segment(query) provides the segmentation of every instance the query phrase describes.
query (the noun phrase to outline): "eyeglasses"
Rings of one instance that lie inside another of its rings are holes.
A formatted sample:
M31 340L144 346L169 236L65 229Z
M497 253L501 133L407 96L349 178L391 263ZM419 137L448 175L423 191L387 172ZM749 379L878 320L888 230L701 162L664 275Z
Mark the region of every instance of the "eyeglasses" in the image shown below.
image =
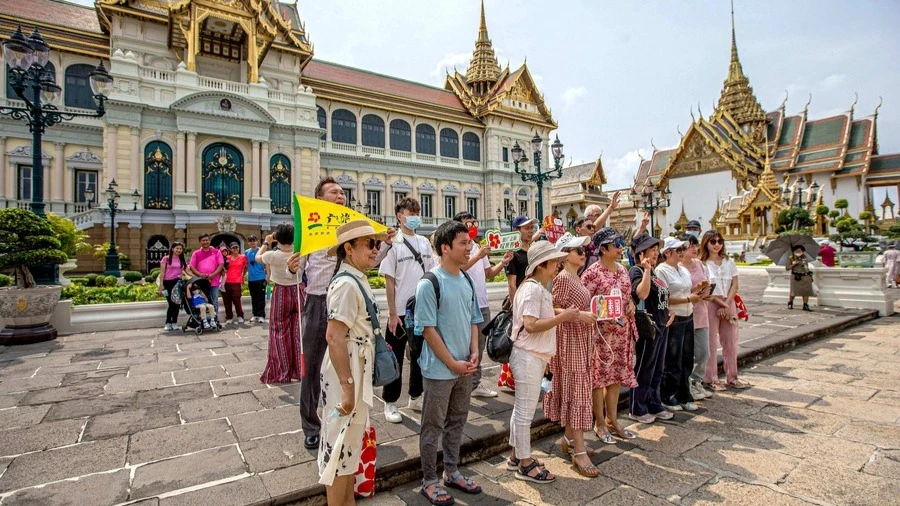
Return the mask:
M566 248L565 251L570 253L573 252L577 253L579 256L585 254L584 248L582 247L578 247L574 248Z
M724 244L724 242L722 239L718 238L713 238L715 239L711 239L707 242L710 244Z

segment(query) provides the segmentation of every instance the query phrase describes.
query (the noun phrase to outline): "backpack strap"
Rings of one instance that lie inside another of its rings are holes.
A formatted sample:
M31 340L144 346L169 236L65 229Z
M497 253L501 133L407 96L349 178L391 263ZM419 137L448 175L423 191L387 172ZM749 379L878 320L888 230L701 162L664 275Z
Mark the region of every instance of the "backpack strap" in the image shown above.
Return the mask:
M425 267L424 262L420 253L407 238L403 235L403 241L406 246L411 252L414 258L419 264L423 271L423 272L428 272Z
M377 315L377 310L374 301L368 297L360 281L352 274L346 271L341 271L332 278L332 282L341 277L346 277L352 279L357 285L364 300L369 317L373 330L374 335L381 335L380 324Z

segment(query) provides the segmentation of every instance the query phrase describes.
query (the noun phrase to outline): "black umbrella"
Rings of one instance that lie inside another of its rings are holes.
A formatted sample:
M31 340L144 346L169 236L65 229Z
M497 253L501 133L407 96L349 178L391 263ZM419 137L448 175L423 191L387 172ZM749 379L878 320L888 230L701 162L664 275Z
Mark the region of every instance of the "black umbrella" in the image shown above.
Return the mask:
M788 234L780 236L769 243L765 249L764 254L770 258L775 264L784 266L788 264L788 259L795 249L800 245L804 248L806 257L808 261L814 261L817 257L820 246L810 235L800 234Z

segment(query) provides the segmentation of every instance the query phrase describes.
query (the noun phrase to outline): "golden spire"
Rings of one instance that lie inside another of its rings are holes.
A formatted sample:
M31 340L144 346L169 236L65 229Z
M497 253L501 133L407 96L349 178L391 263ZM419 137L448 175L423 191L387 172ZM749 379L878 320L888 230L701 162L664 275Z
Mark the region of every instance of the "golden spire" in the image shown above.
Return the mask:
M731 31L731 57L728 74L717 107L729 113L739 125L755 122L767 122L767 116L757 100L749 83L749 79L745 76L739 59L736 42L733 1L731 2L731 20L732 24Z
M486 94L490 88L496 81L501 70L490 40L486 24L484 5L484 1L482 0L481 5L481 13L479 30L471 62L466 72L466 82L472 87L476 94L481 95Z

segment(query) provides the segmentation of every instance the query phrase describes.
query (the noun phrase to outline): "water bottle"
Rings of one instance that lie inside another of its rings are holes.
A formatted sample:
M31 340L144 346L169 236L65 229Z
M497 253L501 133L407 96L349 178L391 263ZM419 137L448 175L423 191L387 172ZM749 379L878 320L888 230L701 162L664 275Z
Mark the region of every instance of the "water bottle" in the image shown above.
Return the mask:
M411 331L414 327L414 317L411 310L408 307L406 310L405 317L404 321L406 329L410 330Z

